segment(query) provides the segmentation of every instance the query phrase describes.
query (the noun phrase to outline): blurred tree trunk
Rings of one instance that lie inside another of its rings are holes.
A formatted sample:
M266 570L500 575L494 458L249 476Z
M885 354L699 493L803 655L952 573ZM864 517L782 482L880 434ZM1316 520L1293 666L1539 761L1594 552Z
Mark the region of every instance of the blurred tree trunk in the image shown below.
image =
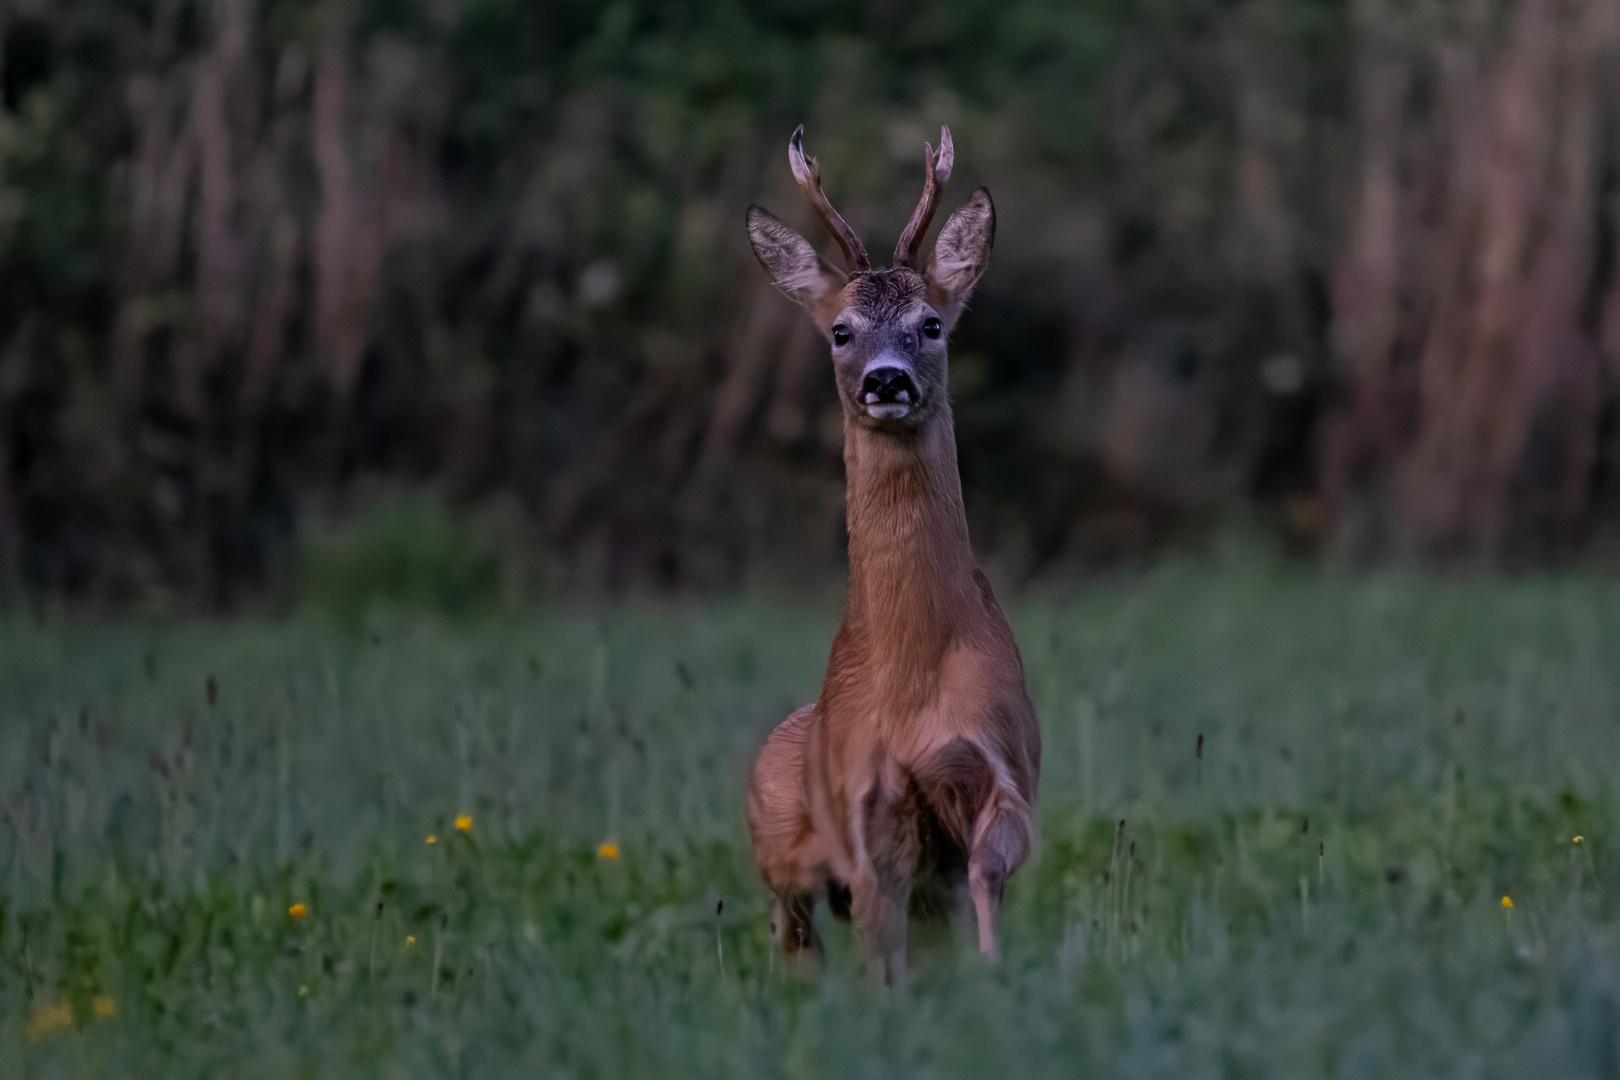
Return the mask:
M15 428L22 405L20 399L28 380L27 366L33 350L36 319L26 319L10 339L0 343L0 577L13 577L20 568L22 516L17 497L14 460ZM0 580L0 590L10 582Z
M1407 54L1389 33L1395 13L1374 0L1360 7L1364 43L1359 75L1361 154L1353 233L1334 284L1334 337L1342 367L1342 399L1324 434L1324 490L1334 511L1337 545L1350 554L1372 554L1393 549L1431 556L1563 552L1578 542L1587 523L1600 409L1600 344L1592 317L1601 289L1593 239L1602 227L1601 184L1604 125L1615 118L1611 70L1620 62L1619 6L1603 0L1514 0L1500 34L1482 4L1427 57ZM1414 104L1413 85L1424 79L1434 90L1427 111Z
M350 396L358 381L383 252L374 202L367 199L367 188L354 179L346 133L349 74L346 35L336 26L328 30L315 70L311 122L311 142L320 185L321 207L314 238L315 342L317 353L342 397Z

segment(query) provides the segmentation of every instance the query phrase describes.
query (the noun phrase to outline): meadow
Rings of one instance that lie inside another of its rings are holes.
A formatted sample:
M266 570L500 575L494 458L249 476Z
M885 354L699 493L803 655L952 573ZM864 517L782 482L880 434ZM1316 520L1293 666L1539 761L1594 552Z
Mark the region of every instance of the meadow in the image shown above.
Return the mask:
M0 628L0 1078L126 1076L1171 1077L1614 1076L1620 1069L1620 802L1620 580L1590 570L1509 578L1337 572L1264 559L1185 559L1009 599L1046 745L1036 850L1009 886L1003 964L981 963L964 925L921 947L907 991L888 993L863 972L847 928L821 915L830 951L820 973L787 971L769 941L767 897L754 878L741 814L748 758L772 723L814 696L837 615L837 598L761 592L711 599L563 603L457 619L404 608L207 621L85 623L13 612Z

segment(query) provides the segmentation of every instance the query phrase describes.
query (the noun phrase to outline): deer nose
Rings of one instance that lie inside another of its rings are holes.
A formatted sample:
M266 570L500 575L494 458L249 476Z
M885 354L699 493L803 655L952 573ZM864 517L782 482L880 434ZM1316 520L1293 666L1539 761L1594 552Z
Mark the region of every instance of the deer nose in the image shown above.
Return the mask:
M863 380L861 396L864 404L886 404L890 403L913 404L917 401L918 394L909 372L899 367L879 367L866 372Z

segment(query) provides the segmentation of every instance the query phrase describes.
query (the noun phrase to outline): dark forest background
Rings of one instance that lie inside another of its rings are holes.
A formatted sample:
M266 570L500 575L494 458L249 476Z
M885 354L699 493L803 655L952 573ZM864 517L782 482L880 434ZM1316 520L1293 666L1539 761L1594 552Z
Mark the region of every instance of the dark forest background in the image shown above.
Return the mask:
M820 239L786 166L786 136L803 121L833 198L875 250L887 250L921 189L921 144L949 122L959 151L948 207L988 183L1000 216L993 265L952 347L961 454L975 544L1017 575L1095 564L1182 538L1233 512L1260 519L1298 550L1328 557L1522 565L1604 549L1620 518L1620 4L1605 0L947 0L584 3L565 0L3 0L0 25L0 575L38 596L218 609L277 592L311 536L363 567L388 559L342 531L345 520L420 540L476 520L532 555L544 581L595 588L719 586L760 572L825 577L842 558L841 437L823 344L753 263L741 219L756 200Z

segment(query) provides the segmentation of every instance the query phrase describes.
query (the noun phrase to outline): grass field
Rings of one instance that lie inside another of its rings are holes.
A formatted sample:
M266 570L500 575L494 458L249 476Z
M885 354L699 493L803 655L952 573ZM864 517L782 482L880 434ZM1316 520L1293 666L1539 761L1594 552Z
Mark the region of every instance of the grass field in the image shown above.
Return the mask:
M828 920L829 962L811 979L785 972L768 942L767 899L753 877L741 815L741 784L751 752L771 724L815 694L837 604L772 597L629 603L456 624L398 611L348 625L321 620L43 626L16 614L0 635L0 1078L75 1076L1077 1077L1613 1076L1620 1071L1620 802L1620 582L1595 575L1445 581L1393 574L1354 576L1261 563L1177 563L1088 585L1061 599L1027 597L1010 603L1045 735L1039 841L1009 890L1003 966L986 968L963 930L917 959L909 992L891 996L862 974L847 928Z

